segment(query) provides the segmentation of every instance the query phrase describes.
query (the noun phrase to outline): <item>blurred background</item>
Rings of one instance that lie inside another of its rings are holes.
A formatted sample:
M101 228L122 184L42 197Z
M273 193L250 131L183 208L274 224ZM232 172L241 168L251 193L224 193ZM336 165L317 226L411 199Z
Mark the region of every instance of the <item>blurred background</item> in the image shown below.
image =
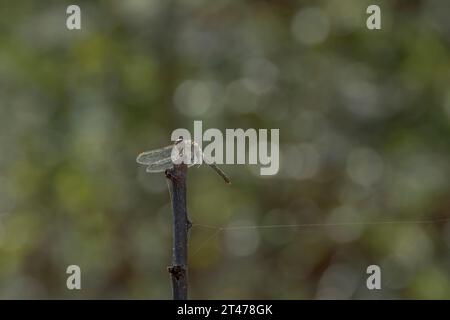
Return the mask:
M82 12L82 31L66 30L66 7L74 1L18 1L0 3L0 298L82 298L171 299L171 286L166 268L171 262L171 212L165 174L148 174L135 160L138 153L170 144L170 132L179 127L193 130L193 120L203 120L203 128L280 128L280 172L275 176L259 176L259 166L226 165L222 168L233 178L230 187L205 166L188 170L188 212L194 223L223 227L284 224L320 224L316 227L266 228L221 231L196 225L191 231L189 266L190 297L200 299L363 299L450 299L450 225L449 150L450 127L450 2L444 0L384 1L346 0L301 1L192 1L140 0L76 1ZM366 28L366 7L371 4L381 5L383 30L371 31ZM66 268L73 263L82 269L82 291L66 289ZM382 290L368 291L366 268L373 263L382 267ZM400 221L394 224L357 224L382 221ZM434 223L401 223L401 221L430 221Z

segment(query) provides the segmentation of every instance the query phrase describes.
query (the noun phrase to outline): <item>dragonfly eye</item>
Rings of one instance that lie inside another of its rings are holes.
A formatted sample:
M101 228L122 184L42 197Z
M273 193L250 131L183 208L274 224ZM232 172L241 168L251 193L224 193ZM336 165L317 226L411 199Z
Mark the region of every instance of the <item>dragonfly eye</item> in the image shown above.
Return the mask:
M179 138L175 141L175 143L176 145L183 141L183 138L181 137Z

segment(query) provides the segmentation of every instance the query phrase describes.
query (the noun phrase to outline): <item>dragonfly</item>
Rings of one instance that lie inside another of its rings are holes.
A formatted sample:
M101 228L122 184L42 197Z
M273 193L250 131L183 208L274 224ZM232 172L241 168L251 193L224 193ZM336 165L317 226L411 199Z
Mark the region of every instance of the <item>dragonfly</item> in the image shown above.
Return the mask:
M136 159L137 163L147 166L146 172L153 173L166 172L166 170L172 169L174 165L183 163L190 167L194 165L200 165L204 162L218 174L227 184L231 184L230 178L226 175L224 171L218 167L215 163L206 158L198 144L192 140L188 140L178 139L174 144L161 148L141 153Z

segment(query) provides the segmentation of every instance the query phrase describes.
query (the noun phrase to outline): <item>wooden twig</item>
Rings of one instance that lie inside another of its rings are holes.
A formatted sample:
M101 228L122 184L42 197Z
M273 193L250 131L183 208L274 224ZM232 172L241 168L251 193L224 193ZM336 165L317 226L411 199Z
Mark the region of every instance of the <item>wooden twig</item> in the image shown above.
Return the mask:
M187 245L188 239L188 232L191 224L187 216L186 201L186 189L187 167L184 163L179 165L175 165L173 169L166 170L165 174L169 182L169 189L171 197L173 216L173 250L172 265L168 269L171 276L173 297L174 300L186 300L188 296L188 277L187 266L188 249Z

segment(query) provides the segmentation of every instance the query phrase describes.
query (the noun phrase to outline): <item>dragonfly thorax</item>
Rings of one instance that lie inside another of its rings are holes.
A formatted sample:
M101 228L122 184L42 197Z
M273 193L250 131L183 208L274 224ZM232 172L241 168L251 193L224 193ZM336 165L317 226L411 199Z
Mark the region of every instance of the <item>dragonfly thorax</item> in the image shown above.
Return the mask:
M203 158L202 151L199 145L195 141L191 140L183 140L179 139L181 140L176 141L172 149L171 156L172 163L176 165L183 163L189 166L197 164L199 165L203 163Z

